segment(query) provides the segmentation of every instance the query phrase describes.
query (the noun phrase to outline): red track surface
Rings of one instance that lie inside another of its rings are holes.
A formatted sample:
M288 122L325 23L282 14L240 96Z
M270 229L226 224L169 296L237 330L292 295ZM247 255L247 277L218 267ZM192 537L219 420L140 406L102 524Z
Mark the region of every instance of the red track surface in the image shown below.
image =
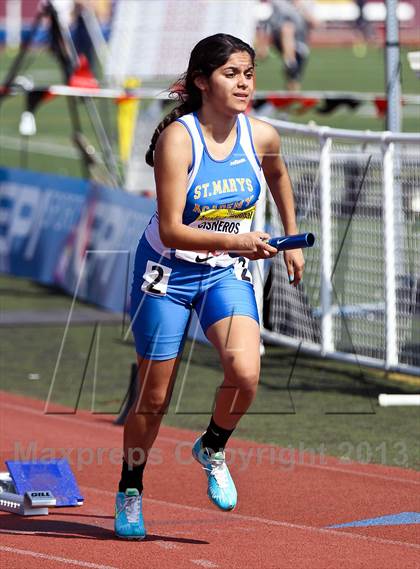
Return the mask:
M142 542L117 541L113 533L113 501L119 475L118 450L121 446L122 428L111 425L111 418L79 412L75 415L43 415L42 403L2 392L0 406L1 460L15 458L15 441L24 447L32 441L37 443L37 458L45 458L46 448L55 449L57 459L66 451L85 499L84 507L51 510L49 516L27 518L0 512L0 556L3 568L52 568L63 567L172 569L217 568L278 569L282 568L315 569L357 568L406 569L420 567L420 539L418 525L408 525L337 529L327 529L331 525L403 512L420 511L420 475L414 471L373 465L345 464L334 458L317 459L305 454L294 466L271 457L274 447L236 440L230 443L233 472L239 495L238 508L232 513L218 512L207 499L205 478L199 466L190 460L190 448L196 434L185 430L163 427L156 444L156 453L146 472L144 510L149 539ZM90 465L76 464L77 449L85 449L81 455L85 462L95 458Z

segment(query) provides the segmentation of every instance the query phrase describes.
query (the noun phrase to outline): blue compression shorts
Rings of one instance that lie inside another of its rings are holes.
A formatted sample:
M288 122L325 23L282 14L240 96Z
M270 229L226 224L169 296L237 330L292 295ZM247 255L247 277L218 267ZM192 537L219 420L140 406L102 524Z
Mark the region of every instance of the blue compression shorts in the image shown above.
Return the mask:
M191 312L194 308L205 334L209 326L222 319L236 315L248 316L259 322L258 314L253 286L249 277L249 272L239 265L236 269L232 266L226 267L211 267L177 259L162 258L150 245L143 235L137 248L131 294L131 315L132 327L137 353L142 357L153 360L166 360L176 357L182 348L183 342Z

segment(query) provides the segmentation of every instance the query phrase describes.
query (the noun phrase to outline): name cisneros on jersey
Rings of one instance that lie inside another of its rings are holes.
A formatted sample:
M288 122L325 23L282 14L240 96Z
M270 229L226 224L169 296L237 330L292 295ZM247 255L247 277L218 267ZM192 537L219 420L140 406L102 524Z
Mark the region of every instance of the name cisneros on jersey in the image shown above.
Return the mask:
M204 221L200 223L197 227L200 229L211 231L222 232L234 234L238 234L240 230L241 223L237 222L222 220L217 220L215 221Z

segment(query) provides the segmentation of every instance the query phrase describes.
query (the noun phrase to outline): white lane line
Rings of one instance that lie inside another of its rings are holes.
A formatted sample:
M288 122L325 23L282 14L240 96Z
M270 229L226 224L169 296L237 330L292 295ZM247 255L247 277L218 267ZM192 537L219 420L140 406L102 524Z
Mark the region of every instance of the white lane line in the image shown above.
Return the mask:
M317 533L358 540L362 540L385 545L395 545L420 550L420 545L418 544L363 535L346 531L297 524L253 516L229 512L228 517L231 519L241 520L254 523L261 523L267 525L312 532ZM155 499L145 498L144 500L149 503L178 509L209 514L220 519L221 517L226 523L227 514L222 512L215 511L204 508L197 507ZM115 493L97 488L83 486L82 489L96 493L108 495L113 497Z
M52 143L47 141L37 140L30 140L30 151L37 154L52 155L72 159L80 158L79 153L71 146L58 143ZM3 147L12 150L21 150L22 146L22 139L18 137L7 136L3 134L0 138L0 142Z
M210 569L214 569L219 567L217 564L211 561L204 559L198 559L196 560L191 560L191 562L198 566L199 566Z
M389 481L403 483L408 483L418 485L420 485L420 480L415 480L399 478L397 477L384 475L368 472L352 470L348 470L344 468L337 467L324 465L310 464L297 464L296 467L303 467L314 468L329 471L343 473L349 475L374 478Z
M45 560L54 561L66 564L75 565L81 567L85 567L93 569L118 569L117 567L105 565L101 565L89 562L87 562L51 555L28 550L19 549L11 547L4 546L0 546L0 551L21 555L23 555Z
M58 532L48 531L42 531L44 530L39 531L25 530L18 530L0 529L0 533L2 534L6 534L27 535L37 535L39 536L44 535L49 536L47 535L52 535L56 536Z
M155 544L163 549L168 550L172 550L179 549L179 545L165 541L154 541Z
M67 414L70 416L51 414L45 414L39 410L28 408L22 405L0 402L0 407L8 408L12 410L20 411L38 416L40 418L47 418L71 423L73 425L78 424L92 428L96 428L102 431L109 430L117 434L116 426L101 423L101 424L78 418L72 414ZM322 470L342 473L346 475L373 478L393 482L409 484L420 485L420 480L416 480L401 478L394 476L390 476L368 472L353 470L348 470L344 468L334 466L311 464L302 463L295 466L298 468L314 468ZM175 445L192 443L192 441L185 440L159 435L157 439L157 445L160 441L175 444ZM263 442L262 446L267 446Z

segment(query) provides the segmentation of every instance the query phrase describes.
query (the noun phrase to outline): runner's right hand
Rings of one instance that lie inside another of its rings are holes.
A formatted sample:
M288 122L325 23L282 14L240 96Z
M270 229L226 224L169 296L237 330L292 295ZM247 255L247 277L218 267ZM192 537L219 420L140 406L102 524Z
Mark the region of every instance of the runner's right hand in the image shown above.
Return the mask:
M234 236L234 246L231 251L239 254L251 260L263 259L272 257L278 253L277 249L271 246L266 242L270 237L269 233L258 231L252 231L254 232L245 233Z

